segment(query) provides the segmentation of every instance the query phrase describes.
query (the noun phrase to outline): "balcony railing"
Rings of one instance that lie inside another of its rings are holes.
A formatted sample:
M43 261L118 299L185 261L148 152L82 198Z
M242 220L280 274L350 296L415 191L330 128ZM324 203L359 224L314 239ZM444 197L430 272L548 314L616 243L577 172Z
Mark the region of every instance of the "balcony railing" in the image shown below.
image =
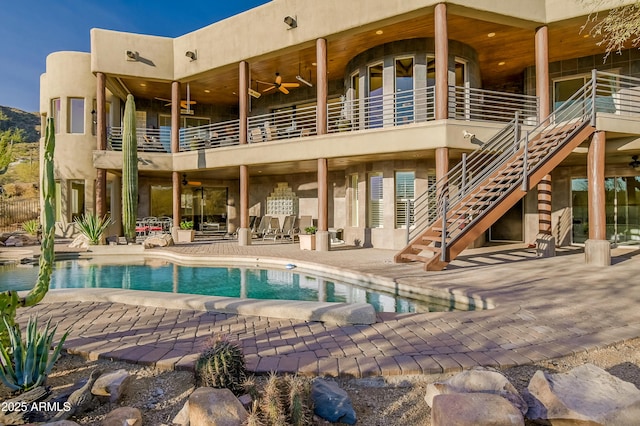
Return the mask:
M271 113L248 117L248 143L254 143L308 136L317 134L316 117L317 106L315 106L292 109L288 109Z
M329 133L348 132L394 127L435 120L435 87L430 87L384 95L377 95L357 100L342 99L327 106L327 129ZM449 118L461 120L478 121L510 122L517 111L522 124L533 125L537 124L538 102L536 97L460 87L449 87ZM257 143L317 135L317 106L299 108L292 108L249 117L247 139L249 143ZM180 151L189 151L235 145L239 144L240 128L239 119L202 126L179 129ZM138 151L171 153L170 127L164 126L159 129L137 129ZM112 127L108 133L108 148L117 151L122 149L121 127Z

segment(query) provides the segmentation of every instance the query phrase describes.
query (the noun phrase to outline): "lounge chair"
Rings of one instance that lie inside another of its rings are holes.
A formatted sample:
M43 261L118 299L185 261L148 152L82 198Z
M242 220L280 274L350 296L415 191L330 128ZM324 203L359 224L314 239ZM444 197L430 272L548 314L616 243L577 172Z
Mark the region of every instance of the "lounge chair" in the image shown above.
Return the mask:
M251 143L255 143L264 142L264 139L261 128L255 128L251 130L250 135Z
M297 218L295 215L291 215L285 217L282 229L283 238L289 238L293 244L297 237L299 241L299 228L296 227L296 222Z
M278 237L282 238L283 236L282 231L280 227L280 222L278 217L271 217L268 229L267 228L263 235L263 240L272 239L276 241Z
M255 230L256 231L252 231L252 237L257 237L259 238L263 236L269 227L271 222L271 216L263 216L259 223L259 224Z
M312 226L313 226L313 221L312 216L308 216L304 215L306 216L300 216L299 224L299 228L301 232L306 234L305 228Z

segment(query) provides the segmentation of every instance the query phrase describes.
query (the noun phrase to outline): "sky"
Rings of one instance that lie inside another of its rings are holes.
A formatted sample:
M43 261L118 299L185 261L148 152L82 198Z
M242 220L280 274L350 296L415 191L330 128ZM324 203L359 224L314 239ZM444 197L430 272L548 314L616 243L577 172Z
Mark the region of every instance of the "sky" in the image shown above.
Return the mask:
M174 0L0 0L0 105L12 107L31 112L39 111L39 85L40 75L45 72L46 55L58 51L90 52L90 29L96 28L168 37L176 37L268 2L270 0L193 0L186 2Z

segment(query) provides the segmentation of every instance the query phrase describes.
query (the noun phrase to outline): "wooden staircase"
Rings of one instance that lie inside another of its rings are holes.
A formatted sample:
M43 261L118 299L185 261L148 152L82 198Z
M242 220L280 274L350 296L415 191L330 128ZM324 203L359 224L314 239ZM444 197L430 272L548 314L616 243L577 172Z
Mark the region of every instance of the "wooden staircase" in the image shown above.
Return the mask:
M472 154L437 183L419 204L417 199L414 209L414 232L408 245L395 255L395 262L423 262L425 270L432 271L442 270L466 248L521 199L529 189L534 187L595 131L593 125L593 103L589 104L591 88L587 85L582 89L584 93L574 95L580 102L568 102L569 106L559 109L535 128L521 137L518 117L508 126L480 149Z

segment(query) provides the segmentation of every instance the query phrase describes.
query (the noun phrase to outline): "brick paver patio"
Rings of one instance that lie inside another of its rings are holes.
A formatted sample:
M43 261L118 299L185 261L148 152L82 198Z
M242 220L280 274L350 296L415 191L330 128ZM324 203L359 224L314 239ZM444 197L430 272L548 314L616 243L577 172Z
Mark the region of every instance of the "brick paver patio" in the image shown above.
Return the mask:
M589 350L640 336L640 251L614 250L614 265L605 269L584 265L584 255L577 249L562 251L556 258L538 259L532 251L521 246L498 247L471 251L451 264L448 271L426 273L416 264L392 264L393 251L373 249L341 248L328 252L301 251L293 244L277 244L240 247L233 241L175 246L146 252L200 260L215 257L250 258L260 262L272 260L312 264L322 269L340 269L350 271L368 279L394 280L397 284L432 289L445 293L479 297L495 303L495 309L467 312L439 312L412 314L378 314L379 321L371 325L336 326L332 324L188 310L129 305L107 302L82 302L46 303L20 310L20 322L24 323L30 314L36 313L60 322L59 331L71 325L72 331L65 344L67 351L93 358L118 359L166 368L191 368L205 340L216 333L228 335L239 341L244 351L249 369L257 373L276 371L318 375L365 377L369 376L426 374L461 371L477 365L507 367Z

